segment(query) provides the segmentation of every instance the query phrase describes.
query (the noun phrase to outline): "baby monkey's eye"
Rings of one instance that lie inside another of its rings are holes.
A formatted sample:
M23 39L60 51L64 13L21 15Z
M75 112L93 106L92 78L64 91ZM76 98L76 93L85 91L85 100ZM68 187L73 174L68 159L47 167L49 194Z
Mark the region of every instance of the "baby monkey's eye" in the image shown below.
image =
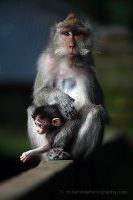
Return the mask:
M39 124L39 127L42 128L43 128L43 125Z
M35 122L35 125L41 128L43 128L43 125L39 123Z

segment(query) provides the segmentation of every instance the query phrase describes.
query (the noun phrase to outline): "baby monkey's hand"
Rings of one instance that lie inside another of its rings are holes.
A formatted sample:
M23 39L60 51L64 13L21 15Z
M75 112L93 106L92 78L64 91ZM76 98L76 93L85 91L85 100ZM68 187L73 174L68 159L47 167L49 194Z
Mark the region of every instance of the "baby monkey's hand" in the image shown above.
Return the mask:
M30 158L30 154L27 152L25 152L20 156L20 160L25 163L26 162L28 162L26 161Z

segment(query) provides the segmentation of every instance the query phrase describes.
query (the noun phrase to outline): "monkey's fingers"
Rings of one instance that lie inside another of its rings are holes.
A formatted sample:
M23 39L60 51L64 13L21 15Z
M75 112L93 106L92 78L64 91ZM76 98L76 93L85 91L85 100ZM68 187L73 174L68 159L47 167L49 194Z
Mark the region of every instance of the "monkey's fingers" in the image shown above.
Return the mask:
M24 156L26 156L26 152L22 153L21 157Z
M20 156L20 160L24 159L23 158L23 156Z
M75 100L75 99L69 96L70 99L73 103Z
M28 158L27 157L24 157L20 158L21 161L25 163L26 161L27 163Z
M70 118L69 117L71 118L71 111L70 111L65 107L64 111L65 110L66 117Z
M77 112L78 111L74 108L71 112L70 114L72 119L74 119L76 116Z
M74 107L70 109L65 109L65 112L66 116L71 118L74 119L77 113L77 109L76 111L75 107Z
M71 111L68 111L68 114L72 119L75 118L75 117L77 113L77 112L76 108L72 105L70 105L71 107L69 110Z
M22 159L26 157L27 156L23 155L19 157Z
M20 160L23 160L25 157L26 156L20 156Z
M20 158L20 161L24 162L24 158Z
M20 156L20 157L21 162L23 160L28 160L29 159L29 155L28 157L25 152Z
M28 161L24 159L25 160L20 160L24 163L26 163Z
M26 156L26 154L24 153L19 157L21 158L25 158Z
M76 116L77 112L77 110L76 109L72 104L71 109L72 107L72 111Z

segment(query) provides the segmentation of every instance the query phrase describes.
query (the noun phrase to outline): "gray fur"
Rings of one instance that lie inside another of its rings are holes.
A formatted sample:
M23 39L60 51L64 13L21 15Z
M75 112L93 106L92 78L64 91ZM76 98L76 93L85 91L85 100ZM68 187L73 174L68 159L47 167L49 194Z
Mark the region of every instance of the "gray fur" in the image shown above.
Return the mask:
M67 121L62 128L58 134L54 137L53 142L53 148L60 147L69 152L70 156L74 159L79 160L84 160L88 159L93 152L100 146L102 141L104 128L105 123L107 123L109 118L103 104L103 95L102 90L96 78L95 73L95 69L93 56L94 52L94 40L93 36L92 29L88 23L85 23L83 28L85 35L78 44L76 42L76 52L74 58L71 60L67 59L66 54L64 43L59 38L59 31L56 29L57 25L55 25L51 30L50 42L44 52L43 51L38 60L38 70L34 85L33 100L35 106L40 106L46 104L53 104L57 106L67 120ZM29 133L29 138L32 143L36 146L40 146L44 142L42 137L41 143L36 137L33 124L31 124L31 119L29 119L28 127ZM47 156L54 159L54 155L52 158L51 153ZM61 158L63 159L63 155Z

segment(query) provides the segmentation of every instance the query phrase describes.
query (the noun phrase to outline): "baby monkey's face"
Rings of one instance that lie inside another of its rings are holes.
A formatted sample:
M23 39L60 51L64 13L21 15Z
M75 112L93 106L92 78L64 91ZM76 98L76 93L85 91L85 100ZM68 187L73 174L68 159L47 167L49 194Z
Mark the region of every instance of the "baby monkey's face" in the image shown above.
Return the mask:
M50 130L52 126L52 122L48 119L47 118L39 120L38 121L38 117L36 117L35 120L36 129L37 133L42 134L46 133Z

